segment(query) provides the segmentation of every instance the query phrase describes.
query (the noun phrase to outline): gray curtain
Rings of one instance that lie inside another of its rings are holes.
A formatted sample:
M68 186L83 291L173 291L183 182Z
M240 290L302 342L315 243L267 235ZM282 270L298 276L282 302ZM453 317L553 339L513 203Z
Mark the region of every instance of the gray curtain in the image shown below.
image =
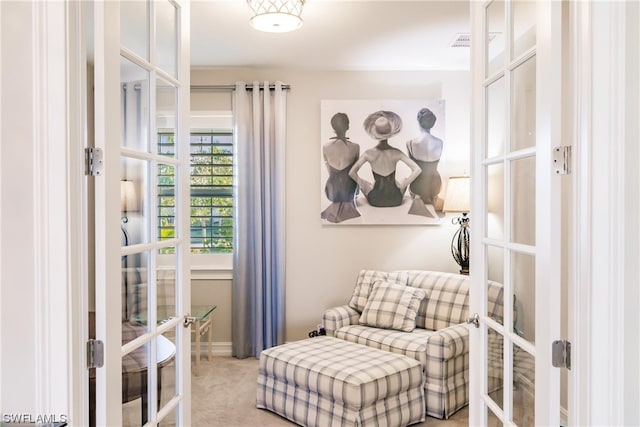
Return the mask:
M279 82L275 83L275 90L269 90L269 82L263 82L264 91L256 81L250 87L243 82L237 82L233 97L236 184L234 200L235 218L232 299L232 349L234 357L243 358L253 356L258 357L261 350L284 343L285 287L285 237L284 222L285 216L284 193L286 106L286 94Z

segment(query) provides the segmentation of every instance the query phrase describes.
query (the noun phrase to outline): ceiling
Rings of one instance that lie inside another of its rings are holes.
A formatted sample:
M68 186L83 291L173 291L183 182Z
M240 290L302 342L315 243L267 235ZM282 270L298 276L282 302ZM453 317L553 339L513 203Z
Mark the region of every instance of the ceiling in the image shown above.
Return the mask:
M245 0L194 0L191 4L191 63L193 67L231 67L348 70L456 70L469 68L469 47L449 47L458 33L469 33L469 2L460 0L439 1L431 0L397 1L338 0L306 0L302 16L304 23L301 29L290 33L262 33L249 27L250 10Z

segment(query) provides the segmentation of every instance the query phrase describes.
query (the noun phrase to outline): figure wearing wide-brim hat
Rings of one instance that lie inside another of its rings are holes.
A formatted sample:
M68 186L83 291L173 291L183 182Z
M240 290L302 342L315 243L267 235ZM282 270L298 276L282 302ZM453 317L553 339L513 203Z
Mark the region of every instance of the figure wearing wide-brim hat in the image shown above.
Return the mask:
M365 119L363 125L365 130L373 139L380 140L385 140L399 133L402 129L402 121L399 115L390 111L382 111L382 110L371 114Z
M388 144L388 139L402 131L402 119L394 112L381 110L370 114L363 122L364 130L373 138L379 142L376 146L365 151L352 168L349 174L359 185L371 206L380 207L390 207L402 205L404 193L409 184L418 176L421 170L418 165L400 150ZM395 179L396 166L399 161L404 162L411 170L410 175L400 183ZM358 175L358 171L366 162L370 163L374 179L373 183L362 178Z

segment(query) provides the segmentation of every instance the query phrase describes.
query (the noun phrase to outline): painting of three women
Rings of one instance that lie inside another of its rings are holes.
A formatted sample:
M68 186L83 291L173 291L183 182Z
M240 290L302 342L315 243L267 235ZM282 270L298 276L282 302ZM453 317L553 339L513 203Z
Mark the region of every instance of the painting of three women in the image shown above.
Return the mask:
M321 101L321 221L328 224L437 224L444 215L442 211L442 177L438 166L447 147L444 141L445 115L443 100L364 101Z

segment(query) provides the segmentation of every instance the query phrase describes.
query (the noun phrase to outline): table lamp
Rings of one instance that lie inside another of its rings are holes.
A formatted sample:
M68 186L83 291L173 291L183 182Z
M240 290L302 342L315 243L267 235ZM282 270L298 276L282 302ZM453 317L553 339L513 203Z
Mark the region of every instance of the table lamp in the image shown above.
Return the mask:
M467 215L469 211L470 201L470 178L467 176L455 176L449 178L443 210L445 212L461 212L463 216L453 218L452 223L460 226L452 238L451 248L452 255L456 263L461 267L460 274L469 275L470 236L469 229L469 218Z

